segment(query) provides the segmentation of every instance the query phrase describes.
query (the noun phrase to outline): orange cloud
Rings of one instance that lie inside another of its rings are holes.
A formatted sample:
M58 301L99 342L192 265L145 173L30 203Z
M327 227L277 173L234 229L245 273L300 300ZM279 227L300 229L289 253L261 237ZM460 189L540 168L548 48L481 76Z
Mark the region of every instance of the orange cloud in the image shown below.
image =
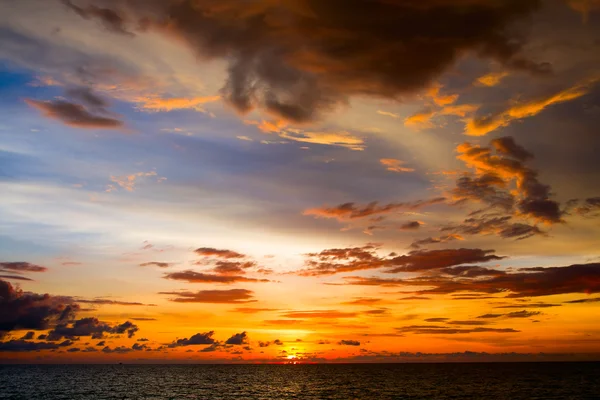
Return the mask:
M476 82L481 85L491 87L498 85L503 78L509 75L509 73L505 71L500 71L502 72L492 72L478 78Z
M111 192L116 191L118 187L130 192L134 192L136 185L137 178L157 176L156 171L150 171L148 172L138 172L130 175L120 176L111 176L110 181L117 185L111 184L107 185L106 192ZM167 178L162 177L158 177L157 182L161 182Z
M397 172L413 172L416 170L415 169L401 166L405 164L405 162L397 159L380 159L380 163L385 166L388 171Z
M432 98L433 102L439 106L446 106L454 103L458 100L459 96L458 94L446 95L440 95L440 91L443 86L436 84L427 91L427 95Z
M404 125L418 130L432 128L435 126L431 121L431 119L435 114L434 110L426 108L404 119Z
M537 115L549 106L566 102L582 97L590 91L591 87L598 79L593 79L586 82L582 83L561 91L550 96L522 103L517 103L497 114L480 118L471 118L466 121L465 134L471 136L483 136L497 129L510 125L513 121Z
M174 110L191 109L201 112L206 112L202 105L220 100L220 96L209 96L207 97L177 98L144 97L134 98L134 102L138 103L137 108L144 111L153 112L161 112L159 111L169 112Z

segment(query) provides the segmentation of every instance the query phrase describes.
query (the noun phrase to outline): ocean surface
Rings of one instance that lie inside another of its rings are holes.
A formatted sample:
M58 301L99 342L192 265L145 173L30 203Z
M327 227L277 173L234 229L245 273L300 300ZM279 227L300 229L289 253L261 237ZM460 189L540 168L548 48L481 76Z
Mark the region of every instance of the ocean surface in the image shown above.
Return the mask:
M355 364L321 365L54 365L0 366L0 399L345 399L564 399L600 399L600 363L490 363L486 364Z

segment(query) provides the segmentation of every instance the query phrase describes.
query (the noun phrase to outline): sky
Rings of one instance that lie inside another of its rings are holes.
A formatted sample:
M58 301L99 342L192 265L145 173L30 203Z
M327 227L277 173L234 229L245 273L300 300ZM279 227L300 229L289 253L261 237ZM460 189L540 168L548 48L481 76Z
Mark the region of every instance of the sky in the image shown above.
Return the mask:
M600 360L600 136L600 0L123 0L1 0L0 10L0 361L24 363L228 363L401 362Z

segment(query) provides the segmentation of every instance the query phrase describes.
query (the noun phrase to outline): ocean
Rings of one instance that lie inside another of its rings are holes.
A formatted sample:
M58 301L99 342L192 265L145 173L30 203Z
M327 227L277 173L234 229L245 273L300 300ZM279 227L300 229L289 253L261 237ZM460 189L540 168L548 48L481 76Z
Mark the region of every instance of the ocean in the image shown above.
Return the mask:
M507 399L600 399L600 363L583 363L576 363L387 364L256 365L0 365L0 399L268 399Z

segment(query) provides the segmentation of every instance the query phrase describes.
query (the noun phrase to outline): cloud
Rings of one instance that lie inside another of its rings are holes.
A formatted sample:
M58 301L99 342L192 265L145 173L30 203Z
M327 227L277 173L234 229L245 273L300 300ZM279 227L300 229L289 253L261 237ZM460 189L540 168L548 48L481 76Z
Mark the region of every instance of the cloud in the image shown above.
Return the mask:
M551 188L539 181L537 172L523 163L532 157L531 153L515 143L512 138L498 138L491 142L491 147L485 147L463 143L457 147L458 159L474 170L474 175L468 174L458 179L456 188L452 189L450 194L458 204L467 200L481 201L486 204L517 216L532 218L540 222L551 224L563 222L562 217L564 212L556 201L550 199L551 195ZM492 146L498 154L493 154ZM514 188L510 187L514 182Z
M287 312L282 314L282 316L288 318L311 319L332 319L349 318L353 318L359 315L355 312L346 312L335 310L311 310L307 311L293 311Z
M137 108L143 111L152 112L169 112L175 110L190 109L201 112L206 112L202 105L210 102L214 102L220 100L220 96L210 96L208 97L178 98L170 98L148 97L146 98L140 97L133 99L137 103Z
M214 264L215 266L211 271L220 275L228 275L245 274L249 268L252 268L257 266L256 262L250 261L243 262L235 261L227 261L219 260Z
M400 227L401 230L416 230L420 228L423 224L422 222L418 221L412 221L402 224Z
M197 249L193 251L198 255L208 257L213 257L229 259L236 258L242 258L246 257L245 255L231 250L219 249L207 247L202 247Z
M583 201L583 203L576 207L574 210L577 214L584 216L600 216L600 197L591 197L593 198L588 198ZM597 212L599 214L593 214Z
M526 239L535 235L545 236L546 232L542 231L539 227L523 223L515 223L511 222L512 216L490 216L484 215L479 217L473 217L465 219L461 224L443 227L441 231L452 231L456 234L471 235L484 235L495 234L503 239L512 238L518 240Z
M107 30L127 36L134 36L134 34L126 29L126 21L119 12L106 8L97 7L93 5L90 5L84 8L76 5L70 0L61 0L66 6L84 19L96 19L102 23Z
M67 320L72 317L74 313L80 306L73 304L72 298L52 296L47 294L40 294L25 292L15 288L8 282L0 279L0 333L21 329L43 330L48 328L54 323Z
M600 263L591 263L589 264L578 264L561 267L539 267L520 269L519 272L494 274L486 272L485 275L477 274L466 274L454 276L450 275L427 275L404 279L372 277L349 276L344 278L345 285L396 287L411 287L420 286L429 288L417 290L413 293L424 295L443 295L459 293L461 298L468 299L473 299L473 295L468 295L464 293L497 295L501 294L508 298L516 298L535 297L575 293L600 293ZM553 304L547 305L543 303L539 305L523 303L509 306L501 306L501 308L551 307L558 306ZM477 295L478 299L484 298Z
M281 346L285 344L281 341L282 340L277 339L273 341L272 342L268 341L267 342L259 341L259 347L263 348L265 347L269 347L270 345L274 345Z
M371 244L362 247L329 249L316 253L309 253L305 265L309 268L298 271L298 275L307 276L329 275L339 273L371 269L388 268L385 273L415 272L439 269L456 265L485 262L505 258L492 254L494 250L470 249L465 248L437 250L416 250L404 255L379 256L375 251L379 248Z
M359 346L361 345L360 341L352 340L341 340L336 344L340 345L351 346Z
M503 317L504 318L527 318L535 316L542 314L541 312L537 311L533 311L521 310L523 311L512 312L505 314L486 314L478 316L477 318L484 319L494 319Z
M15 280L28 281L32 281L34 280L23 276L7 275L0 275L0 279L1 278L9 280Z
M502 111L492 115L476 118L470 118L466 120L465 134L471 136L483 136L500 128L508 126L514 121L537 115L549 106L566 102L579 98L587 94L598 79L591 79L546 97L514 104Z
M245 331L240 333L235 334L225 341L225 344L230 345L239 345L248 344L248 336L246 332Z
M169 348L185 346L196 345L206 345L215 344L217 340L213 339L214 331L211 331L203 333L198 333L193 335L189 338L179 339L168 345Z
M164 279L179 280L186 281L192 283L213 283L230 284L238 282L270 282L270 280L264 279L247 278L243 276L210 274L198 272L190 270L168 273L164 275Z
M415 169L402 166L406 163L405 162L397 159L391 159L383 158L385 159L380 159L380 163L386 167L386 170L393 172L400 172L398 173L407 172L413 172L416 170Z
M407 117L404 121L404 125L418 130L427 129L433 128L435 125L431 122L431 118L435 115L435 111L431 108L426 108Z
M509 305L497 306L493 308L502 309L510 309L531 308L543 308L558 307L562 305L560 304L544 303L521 303L517 304Z
M264 312L274 311L278 311L280 309L264 308L259 308L243 307L239 307L232 310L233 312L237 312L245 314L254 314Z
M115 191L119 187L127 191L131 192L135 191L137 182L139 178L157 177L156 181L159 183L167 178L162 177L158 177L157 171L141 171L129 175L119 176L111 176L110 181L117 185L109 184L105 191L107 192L111 192Z
M44 272L48 270L46 267L26 262L0 262L0 271L13 272L19 273L20 272Z
M46 350L54 350L72 345L72 341L68 340L58 343L38 342L28 341L20 339L16 340L12 340L4 342L0 342L0 352L24 352Z
M119 324L112 325L106 322L100 321L94 317L89 317L76 320L71 323L58 323L48 334L47 341L57 341L63 338L67 338L73 340L82 336L89 336L93 339L103 339L105 334L127 334L127 338L132 338L139 329L137 325L129 321Z
M78 303L88 304L107 305L133 306L156 306L156 304L149 304L137 302L131 302L114 300L106 299L81 299L77 298L75 301Z
M303 131L281 130L278 135L283 138L299 142L334 146L345 147L354 150L362 150L364 147L364 140L346 131L336 132L317 132Z
M423 321L428 322L436 323L439 322L444 322L449 320L449 318L441 317L436 317L434 318L428 318Z
M180 303L212 303L217 304L221 303L226 304L231 304L255 302L252 291L244 289L232 289L228 290L201 290L197 292L182 291L178 292L160 292L159 294L173 295L177 296L168 300Z
M442 334L447 335L481 333L517 333L521 331L510 328L489 328L485 327L467 328L456 328L440 326L424 325L413 325L411 326L406 326L396 329L399 333L428 334L435 334L433 335Z
M309 209L304 211L302 215L312 216L319 218L334 218L341 222L349 220L362 218L386 214L403 210L415 210L432 205L442 203L446 200L443 196L430 199L420 200L412 202L394 203L390 203L383 205L379 205L378 202L372 202L364 206L357 205L351 202L332 207L326 207Z
M600 297L596 297L598 298L588 298L573 300L564 302L567 304L572 304L591 303L600 302Z
M379 110L377 110L377 114L386 116L397 119L398 117L399 119L399 115L391 112Z
M502 71L498 72L491 72L478 78L477 83L484 86L491 87L498 85L502 79L509 75L510 74L506 71Z
M79 128L102 129L119 129L123 127L123 122L117 119L107 116L111 114L102 106L97 106L91 107L76 103L61 99L42 101L31 99L25 99L25 102L30 106L42 112L45 117L58 120L66 125ZM89 99L83 102L89 103Z
M139 266L145 267L146 266L155 266L161 268L167 268L173 265L174 265L174 263L164 262L159 262L154 261L150 262L147 262L139 264Z
M102 349L102 352L109 354L113 353L120 354L125 354L130 352L134 350L133 349L128 347L120 346L113 348L109 348L111 347L107 346Z
M435 244L444 243L456 240L464 240L463 236L456 234L447 234L449 235L444 235L437 237L430 237L422 239L417 240L413 241L409 247L414 249L418 249L422 246L431 244Z
M222 91L224 99L237 110L246 113L258 107L273 115L290 121L301 122L317 119L324 113L347 103L348 97L356 95L397 99L427 87L465 53L496 61L508 68L524 69L536 74L548 72L548 65L535 63L523 54L524 40L511 35L509 27L516 21L533 13L540 5L534 0L511 0L493 4L483 0L475 0L459 4L450 0L441 0L427 3L408 1L334 3L309 0L286 2L259 1L241 5L235 0L225 0L218 3L187 0L172 2L136 0L106 8L98 7L90 0L91 5L70 7L85 19L95 18L113 32L128 35L136 24L142 29L161 33L184 42L203 59L223 59L229 61L228 76Z
M343 304L350 305L354 305L369 306L381 303L383 299L377 298L357 298L354 300L341 303Z

